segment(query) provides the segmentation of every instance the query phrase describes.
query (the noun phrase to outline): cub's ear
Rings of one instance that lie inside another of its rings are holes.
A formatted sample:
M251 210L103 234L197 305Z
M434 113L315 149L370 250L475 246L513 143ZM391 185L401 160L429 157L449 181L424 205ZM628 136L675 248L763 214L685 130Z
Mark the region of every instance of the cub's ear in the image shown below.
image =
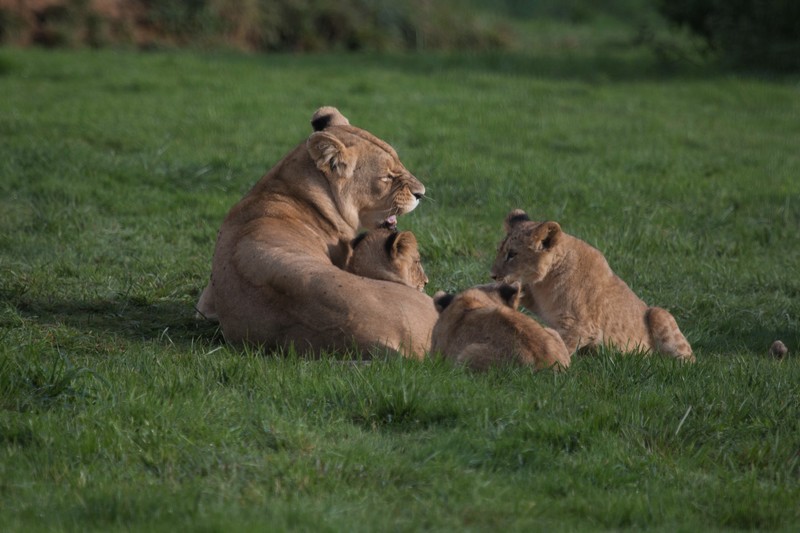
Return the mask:
M510 284L503 283L498 286L498 292L502 301L511 308L516 310L518 308L519 304L521 290L521 286L519 282L514 282Z
M350 245L352 249L355 249L366 237L368 233L367 232L363 232L350 241Z
M508 234L514 226L519 223L525 221L529 221L530 219L526 212L520 209L515 209L507 215L504 224L504 229Z
M392 259L408 254L418 247L418 244L415 235L409 231L403 231L398 233L394 233L387 238L386 247L387 252Z
M309 154L314 161L318 169L330 179L335 178L347 179L352 176L355 165L355 156L340 140L330 133L326 132L316 132L309 137L306 144Z
M348 119L342 115L337 108L328 106L318 108L312 117L311 122L314 131L321 131L328 127L333 126L349 125Z
M560 225L556 222L552 221L548 221L539 225L530 236L529 244L534 251L545 251L549 250L559 243L562 233Z
M451 304L454 298L454 295L448 294L443 291L437 291L433 297L434 304L438 312L441 313Z

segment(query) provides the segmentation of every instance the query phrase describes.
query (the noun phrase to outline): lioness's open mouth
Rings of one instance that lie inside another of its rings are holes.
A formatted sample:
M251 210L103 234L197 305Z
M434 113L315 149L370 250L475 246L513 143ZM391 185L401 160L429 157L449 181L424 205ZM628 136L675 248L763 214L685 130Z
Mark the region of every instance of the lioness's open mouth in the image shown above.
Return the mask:
M397 230L397 215L391 215L382 222L379 226L379 228L383 228L395 231Z

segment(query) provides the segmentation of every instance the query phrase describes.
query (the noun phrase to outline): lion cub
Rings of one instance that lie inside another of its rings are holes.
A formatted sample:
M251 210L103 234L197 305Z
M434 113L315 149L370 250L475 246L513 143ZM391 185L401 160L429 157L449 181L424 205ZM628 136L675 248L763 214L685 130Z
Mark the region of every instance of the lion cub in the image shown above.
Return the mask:
M441 315L433 329L431 352L439 352L446 358L466 365L473 370L487 370L490 366L506 363L533 366L538 369L553 367L559 369L569 367L570 355L558 333L552 329L543 327L533 319L518 311L520 288L519 284L496 283L474 287L455 295L449 295L440 290L434 297L434 304Z
M422 267L418 244L415 235L409 231L397 231L390 229L381 228L360 234L351 243L352 251L346 266L346 270L354 274L369 278L397 282L423 291L428 279Z
M579 239L564 233L557 222L534 222L521 210L514 210L506 217L505 224L506 236L500 245L491 273L493 279L507 281L520 281L523 291L522 304L559 332L570 352L583 347L593 348L607 343L619 349L653 351L669 355L685 361L696 361L691 348L671 313L661 308L648 306L634 294L624 281L614 274L601 252Z

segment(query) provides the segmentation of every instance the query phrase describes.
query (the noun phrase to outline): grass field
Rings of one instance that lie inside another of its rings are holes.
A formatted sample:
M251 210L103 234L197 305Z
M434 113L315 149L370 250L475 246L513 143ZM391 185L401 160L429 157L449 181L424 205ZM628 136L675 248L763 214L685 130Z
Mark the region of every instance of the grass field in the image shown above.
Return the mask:
M252 56L182 52L58 51L0 49L0 522L2 531L63 530L313 530L332 531L421 530L795 530L800 519L800 128L799 80L759 78L656 65L643 53L466 56ZM696 350L697 365L609 353L576 358L568 372L559 375L506 368L478 376L433 359L421 363L392 359L361 366L231 349L213 327L193 321L193 305L208 276L217 228L229 207L280 157L309 134L311 112L324 104L337 105L352 121L394 144L407 167L425 182L431 199L399 223L417 234L430 281L428 291L455 290L486 281L505 214L514 206L552 220L603 250L615 270L649 303L670 308ZM780 337L792 352L783 362L767 357L769 344Z

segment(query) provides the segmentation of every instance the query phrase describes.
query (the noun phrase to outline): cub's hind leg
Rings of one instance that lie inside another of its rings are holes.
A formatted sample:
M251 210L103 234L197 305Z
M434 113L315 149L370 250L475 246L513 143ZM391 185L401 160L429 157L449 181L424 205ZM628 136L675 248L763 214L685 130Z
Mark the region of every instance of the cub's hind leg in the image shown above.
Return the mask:
M685 337L681 332L673 316L667 310L657 307L649 307L646 313L646 318L648 329L653 340L653 347L657 352L675 357L684 361L691 362L695 361L691 346Z
M472 370L479 371L486 371L492 366L503 362L496 356L494 347L487 343L474 343L464 347L461 351L455 358L458 363L463 364Z

